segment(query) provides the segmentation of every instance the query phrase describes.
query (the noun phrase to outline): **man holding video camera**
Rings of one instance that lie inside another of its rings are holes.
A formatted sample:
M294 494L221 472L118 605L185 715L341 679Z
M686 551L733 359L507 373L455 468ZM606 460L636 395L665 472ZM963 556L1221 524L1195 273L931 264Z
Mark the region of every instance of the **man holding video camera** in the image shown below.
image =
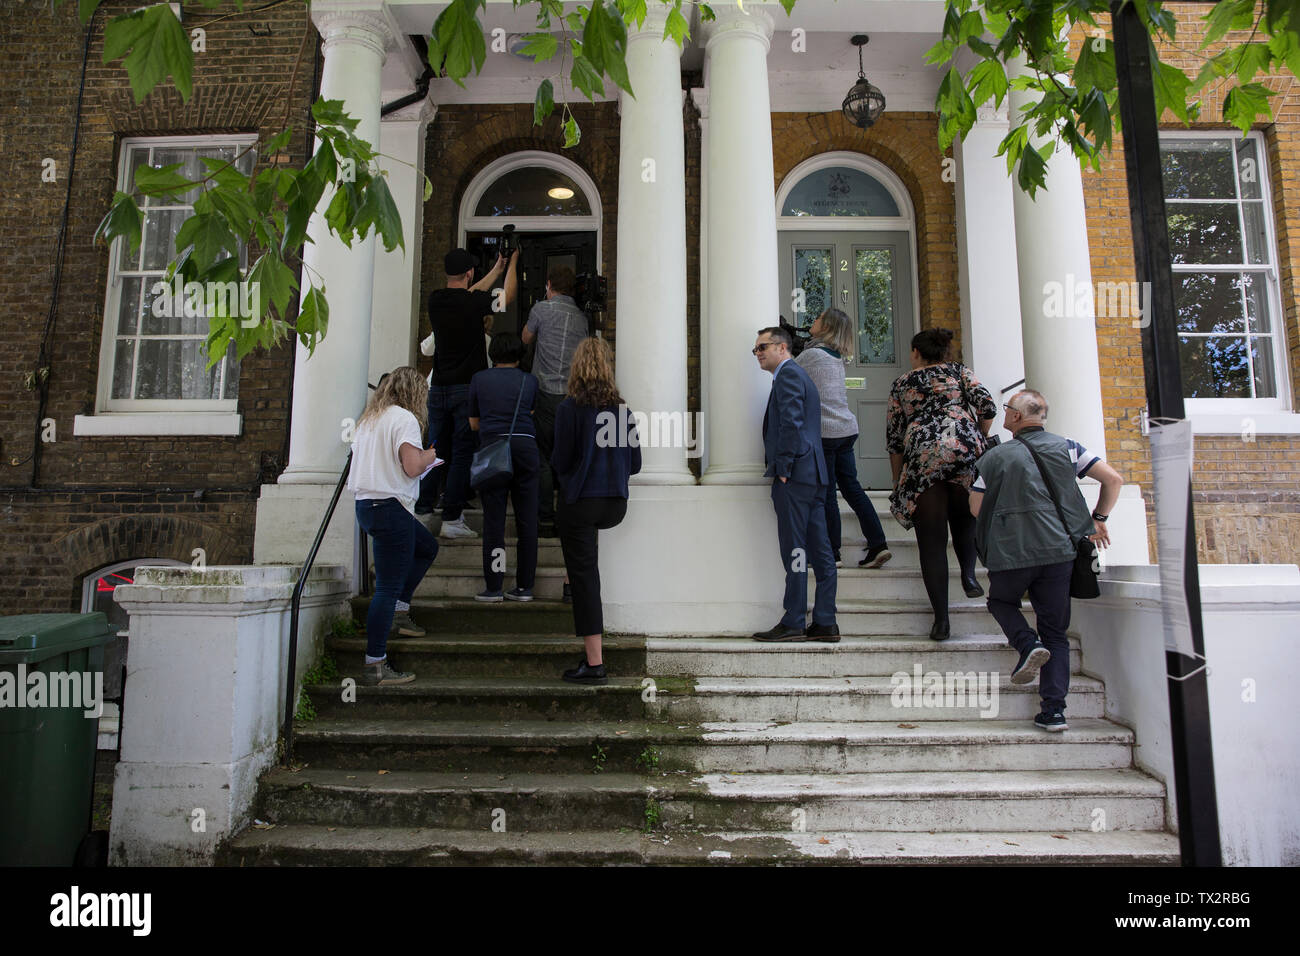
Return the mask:
M508 267L499 255L492 269L478 283L473 282L477 259L465 249L456 248L444 257L447 287L433 292L429 299L429 317L436 343L428 400L429 442L446 445L450 434L451 456L443 502L441 538L474 537L476 532L466 526L462 514L469 491L469 470L477 438L469 426L468 401L470 378L488 367L484 333L492 331L495 313L503 311L516 298L518 249L511 254ZM504 290L496 295L489 291L505 270Z

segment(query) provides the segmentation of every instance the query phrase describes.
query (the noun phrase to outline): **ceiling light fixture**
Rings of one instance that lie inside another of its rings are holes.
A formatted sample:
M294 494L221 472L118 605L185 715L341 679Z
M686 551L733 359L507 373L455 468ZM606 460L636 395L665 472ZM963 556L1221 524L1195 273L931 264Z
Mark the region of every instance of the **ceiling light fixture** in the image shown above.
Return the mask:
M858 48L860 68L857 81L846 96L842 105L842 111L845 117L852 125L865 130L874 124L885 109L886 103L883 93L866 79L862 63L862 49L869 41L868 35L854 35L850 42Z

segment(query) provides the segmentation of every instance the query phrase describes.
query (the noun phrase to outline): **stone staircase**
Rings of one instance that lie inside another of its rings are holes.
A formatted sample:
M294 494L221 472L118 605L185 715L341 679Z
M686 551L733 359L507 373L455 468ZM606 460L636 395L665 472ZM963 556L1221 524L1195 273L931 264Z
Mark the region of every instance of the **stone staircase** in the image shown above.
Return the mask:
M1133 766L1133 732L1104 718L1104 686L1081 672L1077 638L1073 639L1069 732L1050 735L1033 726L1038 691L1006 680L1015 659L980 600L965 599L952 569L953 638L939 645L927 639L930 621L913 540L888 519L894 561L875 572L856 568L862 545L854 518L845 510L844 564L839 581L840 644L761 644L737 637L648 638L615 634L604 645L611 682L601 688L565 684L558 675L581 655L568 607L558 602L563 574L557 540L543 539L535 603L479 605L471 597L481 589L479 540L446 542L411 611L430 636L392 642L394 663L419 675L409 686L357 689L356 703L343 703L338 686L309 686L319 718L297 726L296 768L270 770L262 777L254 816L275 826L243 831L221 853L229 865L993 863L1178 864L1178 839L1165 831L1165 786ZM344 637L328 644L344 675L357 676L365 640ZM959 675L925 695L926 675Z

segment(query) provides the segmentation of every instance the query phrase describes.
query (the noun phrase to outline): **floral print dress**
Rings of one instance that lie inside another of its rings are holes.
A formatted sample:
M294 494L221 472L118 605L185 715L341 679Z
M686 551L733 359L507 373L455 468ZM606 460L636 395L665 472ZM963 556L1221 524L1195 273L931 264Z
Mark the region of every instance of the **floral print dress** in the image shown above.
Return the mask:
M910 529L917 498L938 481L951 481L969 490L974 480L976 461L986 448L977 420L996 418L997 409L990 393L967 368L959 363L941 363L916 369L897 378L891 388L886 420L886 444L888 453L904 455L899 481L891 496L891 511L904 528Z

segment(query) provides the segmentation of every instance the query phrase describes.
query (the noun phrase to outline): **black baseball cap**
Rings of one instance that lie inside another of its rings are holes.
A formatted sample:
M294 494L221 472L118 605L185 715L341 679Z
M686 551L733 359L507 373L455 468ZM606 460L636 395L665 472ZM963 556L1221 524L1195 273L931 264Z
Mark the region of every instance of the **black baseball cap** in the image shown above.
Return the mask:
M478 264L477 258L463 248L456 248L447 253L444 259L444 266L447 276L457 276L462 275Z

